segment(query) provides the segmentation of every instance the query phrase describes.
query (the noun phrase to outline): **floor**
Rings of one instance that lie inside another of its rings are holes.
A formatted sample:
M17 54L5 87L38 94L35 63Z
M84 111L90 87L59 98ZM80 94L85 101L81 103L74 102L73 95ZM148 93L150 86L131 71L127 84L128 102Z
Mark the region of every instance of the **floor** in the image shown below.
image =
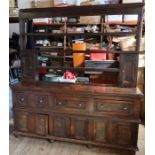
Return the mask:
M12 134L12 123L10 123L10 143L9 147L10 155L125 155L129 154L125 151L113 149L104 148L96 147L89 148L84 145L75 144L71 143L63 142L59 142L49 143L47 140L39 139L25 137L21 137L15 138ZM135 154L138 155L144 155L145 153L145 149L144 134L145 130L144 125L140 125L139 130L139 136L138 143L139 151Z

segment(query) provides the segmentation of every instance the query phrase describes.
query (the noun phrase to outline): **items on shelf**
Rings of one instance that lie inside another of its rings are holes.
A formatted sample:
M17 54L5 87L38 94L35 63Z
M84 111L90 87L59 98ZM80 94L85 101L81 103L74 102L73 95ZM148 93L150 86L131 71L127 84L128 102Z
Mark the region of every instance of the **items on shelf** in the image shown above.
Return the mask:
M112 60L85 60L85 68L93 68L97 69L108 68L117 68L118 66L118 61Z
M100 49L90 49L90 60L106 60L106 53L96 53L99 52L104 52L107 50L104 48ZM95 52L95 53L92 52L96 51Z
M85 54L86 53L81 52L83 53L73 53L73 66L76 67L80 67L84 66ZM86 43L82 42L77 42L79 43L73 43L73 51L86 51Z
M58 24L63 23L68 20L67 19L66 17L55 17L53 18L33 18L33 22L34 26L36 24Z

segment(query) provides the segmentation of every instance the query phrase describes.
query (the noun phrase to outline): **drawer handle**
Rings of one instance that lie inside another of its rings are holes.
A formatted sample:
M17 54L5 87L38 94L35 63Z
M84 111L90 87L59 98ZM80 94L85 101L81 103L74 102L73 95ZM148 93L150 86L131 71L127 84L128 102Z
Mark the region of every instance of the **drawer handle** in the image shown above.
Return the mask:
M20 100L22 102L25 100L23 96Z
M123 107L123 110L126 110L124 111L128 110L128 107Z
M80 102L79 107L82 107L82 104Z
M100 108L104 108L104 105L102 104L100 104Z
M63 105L63 102L62 101L58 101L58 105Z
M43 103L43 99L41 99L40 98L39 103Z

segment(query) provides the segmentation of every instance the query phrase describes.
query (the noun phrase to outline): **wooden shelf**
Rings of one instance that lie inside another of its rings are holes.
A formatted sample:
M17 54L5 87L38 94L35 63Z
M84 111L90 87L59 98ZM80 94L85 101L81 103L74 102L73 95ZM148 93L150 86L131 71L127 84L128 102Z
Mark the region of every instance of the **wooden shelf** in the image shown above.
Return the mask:
M94 32L86 33L46 33L42 32L44 33L24 33L21 35L34 36L53 36L57 37L60 36L76 36L74 35L79 36L102 36L100 35L109 36L124 36L135 35L138 33L136 32L111 32L99 33L101 32L97 33L92 33Z
M45 67L49 69L60 70L66 70L81 71L101 71L105 72L103 71L108 72L119 72L119 68L100 68L102 69L98 68L99 69L95 68L91 68L79 67L51 67L53 66L49 67L51 66L47 66ZM41 67L43 66L39 66L39 68Z
M33 23L33 26L64 26L65 23Z

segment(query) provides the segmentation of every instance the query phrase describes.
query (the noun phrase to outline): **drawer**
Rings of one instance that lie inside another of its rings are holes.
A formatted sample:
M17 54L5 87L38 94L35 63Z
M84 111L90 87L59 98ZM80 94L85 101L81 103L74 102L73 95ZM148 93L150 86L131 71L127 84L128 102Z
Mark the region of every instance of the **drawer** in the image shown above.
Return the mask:
M97 100L93 101L95 102L95 104L94 106L95 112L105 114L123 115L133 115L134 113L134 103L130 101L118 101L112 100L108 99L110 100Z
M50 98L49 94L43 93L35 93L33 94L33 98L35 106L35 107L39 107L37 108L42 107L48 107L50 103Z
M16 92L14 93L13 94L13 103L15 107L19 106L20 107L31 106L31 102L29 101L31 101L31 97L29 93L27 92Z
M52 97L49 93L35 92L27 91L24 91L20 92L14 92L13 95L14 103L15 107L26 107L41 108L47 108L51 107L53 102Z
M65 110L80 111L86 111L88 110L89 98L82 98L79 96L56 96L54 100L54 107L57 109Z

